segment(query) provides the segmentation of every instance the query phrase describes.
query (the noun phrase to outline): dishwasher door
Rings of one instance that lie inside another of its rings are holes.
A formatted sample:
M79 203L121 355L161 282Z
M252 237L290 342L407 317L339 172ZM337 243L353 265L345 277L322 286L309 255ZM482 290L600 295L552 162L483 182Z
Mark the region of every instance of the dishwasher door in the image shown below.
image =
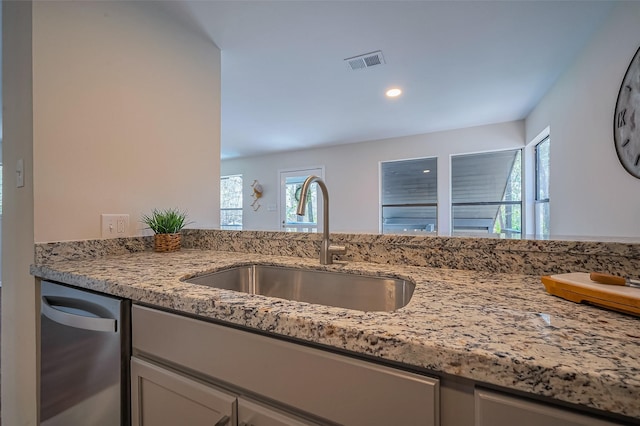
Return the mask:
M68 426L83 425L107 426L130 425L129 402L130 314L130 301L81 290L42 280L41 287L42 303L41 307L40 418L42 426Z

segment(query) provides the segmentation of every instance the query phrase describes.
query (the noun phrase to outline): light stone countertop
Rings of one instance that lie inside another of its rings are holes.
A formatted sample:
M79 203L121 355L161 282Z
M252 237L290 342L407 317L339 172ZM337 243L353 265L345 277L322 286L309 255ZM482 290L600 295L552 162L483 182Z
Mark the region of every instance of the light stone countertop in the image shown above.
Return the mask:
M142 252L84 260L46 260L30 269L33 275L153 305L347 350L438 372L446 373L640 419L640 319L584 305L578 305L547 294L538 276L353 262L341 262L321 267L316 259L310 259L203 250L184 250L174 253ZM181 282L181 278L234 265L259 263L407 278L417 283L411 303L395 312L364 312L291 301L210 288Z

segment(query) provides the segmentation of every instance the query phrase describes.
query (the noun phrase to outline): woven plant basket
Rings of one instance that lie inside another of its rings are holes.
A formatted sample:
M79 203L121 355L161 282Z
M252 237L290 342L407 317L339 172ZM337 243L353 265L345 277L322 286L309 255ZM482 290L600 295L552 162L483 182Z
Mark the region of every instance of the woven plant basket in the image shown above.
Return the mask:
M157 252L171 252L180 250L181 246L181 233L176 233L172 234L154 234L154 250Z

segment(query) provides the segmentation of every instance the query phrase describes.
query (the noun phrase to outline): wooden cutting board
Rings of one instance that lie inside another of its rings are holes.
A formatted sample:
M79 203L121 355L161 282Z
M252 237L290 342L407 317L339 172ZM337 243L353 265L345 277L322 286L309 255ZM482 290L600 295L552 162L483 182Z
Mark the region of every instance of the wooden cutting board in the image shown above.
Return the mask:
M578 303L588 303L609 309L640 316L640 288L602 284L592 281L589 277L589 273L583 273L579 272L553 275L540 277L548 293Z

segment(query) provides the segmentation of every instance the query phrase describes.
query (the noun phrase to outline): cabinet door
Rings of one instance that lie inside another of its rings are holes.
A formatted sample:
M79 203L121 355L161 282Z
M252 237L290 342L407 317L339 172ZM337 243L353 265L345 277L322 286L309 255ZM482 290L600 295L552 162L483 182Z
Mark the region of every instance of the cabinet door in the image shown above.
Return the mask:
M250 400L243 397L238 397L238 426L305 426L320 425L320 423L311 422L297 417L261 403Z
M230 394L176 373L134 357L131 361L131 374L132 426L166 426L182 425L197 426L201 425L232 426L236 410L236 399L235 395Z
M616 424L609 422L545 404L489 391L475 389L475 426L510 426L514 425L523 426L612 426Z

